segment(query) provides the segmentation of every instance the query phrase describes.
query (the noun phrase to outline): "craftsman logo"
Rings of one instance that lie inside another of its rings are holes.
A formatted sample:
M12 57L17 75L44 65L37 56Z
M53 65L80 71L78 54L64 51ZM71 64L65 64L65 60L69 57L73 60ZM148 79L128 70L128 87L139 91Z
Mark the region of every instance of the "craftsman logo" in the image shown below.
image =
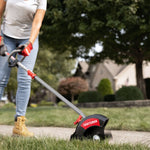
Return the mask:
M90 119L85 120L81 125L82 128L86 129L92 126L100 126L100 123L98 119L94 118L90 118Z

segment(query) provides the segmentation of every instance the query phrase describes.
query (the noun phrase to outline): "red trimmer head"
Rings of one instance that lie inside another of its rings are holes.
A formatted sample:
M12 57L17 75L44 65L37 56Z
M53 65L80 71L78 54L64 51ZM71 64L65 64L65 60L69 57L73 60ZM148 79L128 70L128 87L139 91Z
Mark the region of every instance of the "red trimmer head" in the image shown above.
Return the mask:
M105 136L104 129L109 119L106 117L102 115L98 114L93 114L95 115L91 115L84 118L79 122L74 133L71 135L71 139L85 139L83 138L93 139L95 135L96 136L100 139L105 139Z

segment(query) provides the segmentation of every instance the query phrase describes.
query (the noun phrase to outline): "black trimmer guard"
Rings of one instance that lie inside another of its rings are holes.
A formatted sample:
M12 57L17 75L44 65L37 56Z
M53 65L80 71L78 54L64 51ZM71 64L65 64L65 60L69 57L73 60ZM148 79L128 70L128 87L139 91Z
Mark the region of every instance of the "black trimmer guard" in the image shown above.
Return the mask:
M106 117L102 115L98 114L93 114L95 115L91 115L86 117L78 123L78 124L74 133L72 134L70 139L85 139L83 138L93 139L94 134L95 135L97 135L101 138L99 139L105 139L104 129L109 119Z

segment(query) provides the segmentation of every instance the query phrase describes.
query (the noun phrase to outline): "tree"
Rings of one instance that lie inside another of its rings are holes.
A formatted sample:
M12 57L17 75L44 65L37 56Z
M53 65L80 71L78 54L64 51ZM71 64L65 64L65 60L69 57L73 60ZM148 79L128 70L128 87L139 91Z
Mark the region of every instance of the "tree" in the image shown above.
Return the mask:
M71 99L72 103L74 101L74 97L75 95L79 95L79 93L83 92L88 91L88 83L83 79L79 77L72 77L68 78L64 80L61 81L59 85L58 90L61 94L65 96L67 95L71 95Z
M136 67L136 73L137 85L141 90L143 92L145 99L146 97L145 84L143 78L142 66L144 60L149 61L150 59L149 42L150 34L150 30L149 26L150 24L149 19L150 19L149 15L148 15L150 11L149 10L150 3L147 1L140 0L136 1L124 1L124 2L121 0L117 2L114 2L114 8L109 11L113 13L113 9L116 13L116 15L113 15L109 14L108 18L110 18L107 24L109 30L109 34L103 38L103 44L104 48L102 52L98 54L95 54L94 62L98 59L99 60L102 56L103 58L108 57L114 60L118 63L135 63Z
M48 2L48 8L44 23L42 30L43 41L49 41L48 45L52 47L61 53L69 49L74 57L80 56L81 57L88 58L88 54L91 49L96 43L100 43L103 47L103 51L95 54L93 58L92 57L92 62L98 62L106 58L109 58L116 61L118 63L136 63L136 71L137 85L142 91L146 98L143 76L142 71L142 66L143 60L150 61L150 53L149 49L150 45L149 38L150 40L150 15L149 17L150 9L149 10L150 4L148 0L91 0L52 0Z

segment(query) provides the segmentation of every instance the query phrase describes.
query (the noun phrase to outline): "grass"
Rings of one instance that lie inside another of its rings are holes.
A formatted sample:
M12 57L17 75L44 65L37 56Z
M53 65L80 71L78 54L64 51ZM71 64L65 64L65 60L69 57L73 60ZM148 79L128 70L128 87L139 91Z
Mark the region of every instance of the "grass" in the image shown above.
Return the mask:
M86 140L81 141L77 140L69 141L61 140L57 140L49 138L35 139L37 138L25 138L9 137L5 137L1 136L0 139L0 150L39 150L132 150L148 150L150 149L146 146L142 145L128 145L130 144L114 145L108 144L108 142L107 141L99 143L98 141L94 142L90 140Z
M20 138L14 137L0 136L0 150L50 150L86 150L115 150L149 150L150 148L141 144L136 145L124 144L118 145L112 144L114 145L108 144L108 141L100 142L94 142L91 140L86 140L80 141L76 140L70 141L61 140L57 140L49 138ZM106 116L110 119L105 129L131 130L150 131L150 116L149 118L150 111L150 107L140 107L138 108L134 107L132 108L89 108L91 109L84 108L80 109L87 115L96 114L102 114ZM29 126L47 126L68 127L74 127L73 122L79 117L73 110L69 108L59 107L55 107L49 106L51 107L46 107L28 108L27 114L26 116L28 119L26 123ZM0 124L14 125L15 108L9 107L2 107L0 110Z
M83 108L81 109L86 116L93 114L102 114L108 117L109 121L106 127L106 129L126 130L139 131L150 131L150 116L149 118L150 111L150 107L143 107L135 108L137 107L134 107L130 108ZM73 122L78 118L78 114L75 113L72 109L68 108L59 107L55 107L49 106L51 107L46 107L28 108L28 110L26 116L28 120L27 120L26 124L29 126L48 126L67 127L74 127ZM15 108L0 108L0 124L14 125L14 120Z

